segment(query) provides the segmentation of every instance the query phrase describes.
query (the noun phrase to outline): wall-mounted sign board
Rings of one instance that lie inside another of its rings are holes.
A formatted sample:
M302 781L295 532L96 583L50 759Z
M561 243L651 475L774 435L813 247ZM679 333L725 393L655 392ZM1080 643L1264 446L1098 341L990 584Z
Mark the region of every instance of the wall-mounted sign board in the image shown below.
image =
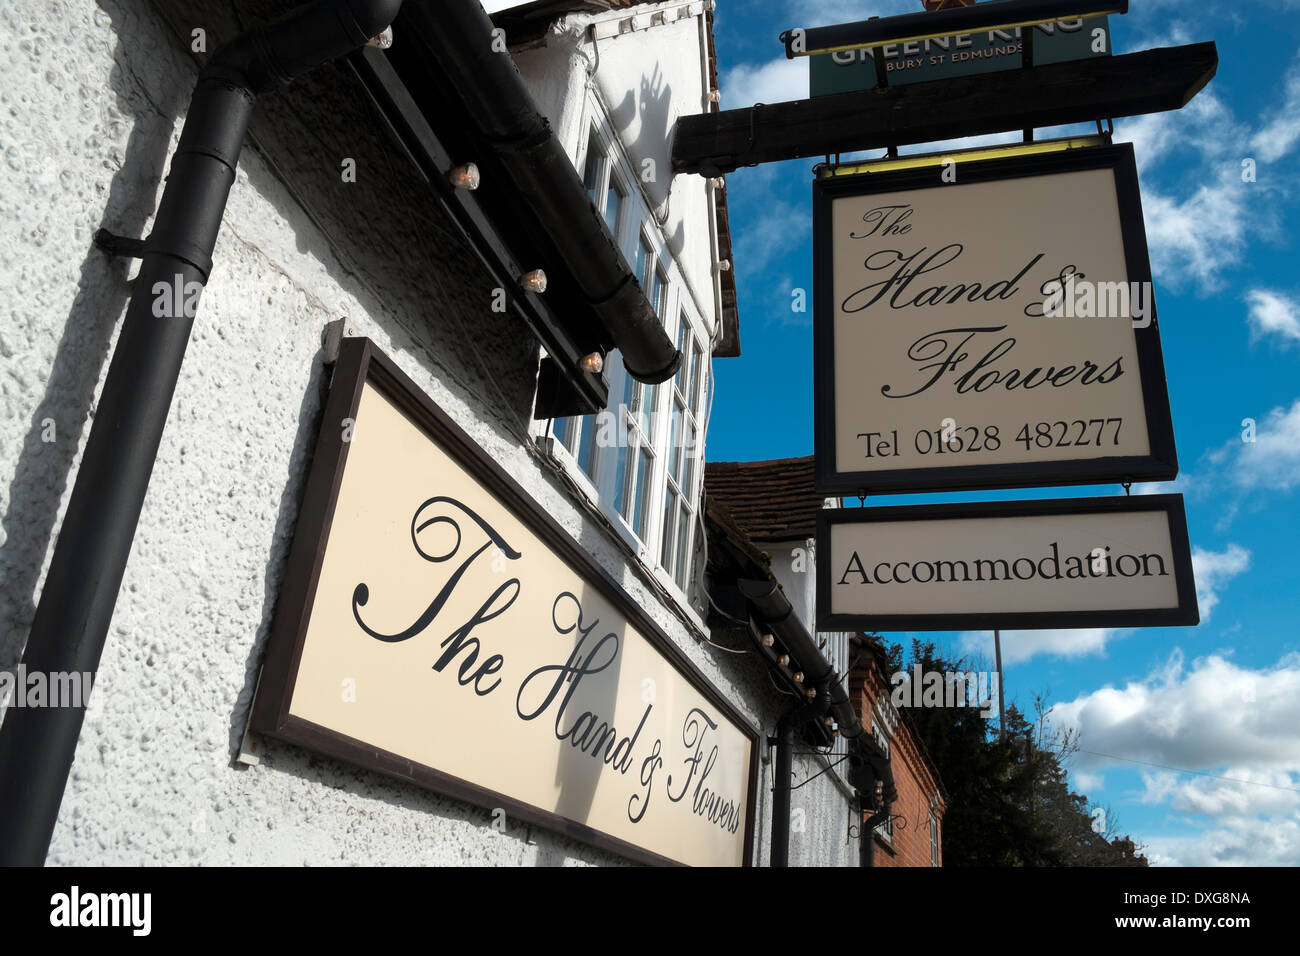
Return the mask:
M757 731L696 669L666 635L558 524L367 339L348 339L336 367L254 707L251 728L484 807L484 826L538 824L640 861L700 865L738 865L750 863L757 773Z
M822 179L814 185L814 312L816 472L819 490L829 493L888 493L1174 479L1177 463L1132 146L1124 144Z
M884 57L888 82L890 86L1019 68L1022 64L1022 34L1028 27L916 40L809 57L810 96L817 96L876 88L878 83L873 56ZM1033 65L1038 66L1111 54L1108 18L1073 18L1033 26Z
M827 509L818 518L817 604L819 629L901 631L1167 626L1199 623L1182 495L1155 495L915 506Z

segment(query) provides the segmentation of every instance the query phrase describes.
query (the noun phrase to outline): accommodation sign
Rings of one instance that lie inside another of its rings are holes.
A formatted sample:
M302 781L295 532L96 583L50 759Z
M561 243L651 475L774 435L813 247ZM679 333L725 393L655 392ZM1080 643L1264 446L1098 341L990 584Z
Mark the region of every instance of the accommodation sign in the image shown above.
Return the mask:
M335 377L255 708L252 727L480 805L484 824L502 830L538 823L636 859L701 865L747 864L753 813L756 734L615 583L508 477L367 340L347 340Z
M819 514L818 629L920 630L1195 625L1199 621L1182 496L1160 495L920 506L833 509Z
M808 57L810 73L810 95L814 96L873 89L878 85L874 57L883 57L890 86L1021 68L1023 28L1016 28L909 41ZM1111 54L1107 17L1065 19L1034 26L1033 65L1038 66Z
M819 489L849 494L1173 479L1177 468L1146 242L1131 145L1123 144L1012 158L950 163L817 180L814 190L816 460Z

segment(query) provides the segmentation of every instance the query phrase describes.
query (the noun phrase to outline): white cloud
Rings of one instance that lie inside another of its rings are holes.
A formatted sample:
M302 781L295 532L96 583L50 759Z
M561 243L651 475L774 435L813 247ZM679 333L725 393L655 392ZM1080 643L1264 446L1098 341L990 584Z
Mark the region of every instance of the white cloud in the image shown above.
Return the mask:
M1199 827L1194 835L1151 838L1143 841L1147 858L1153 865L1186 867L1201 866L1295 866L1300 864L1300 819L1273 817L1205 829Z
M1291 64L1283 104L1274 114L1276 118L1256 132L1250 141L1258 159L1266 163L1276 162L1292 150L1300 141L1300 74L1295 73L1300 64L1300 57Z
M1264 289L1253 289L1245 296L1250 309L1249 320L1253 340L1269 335L1275 335L1281 338L1284 345L1300 341L1300 302L1279 293Z
M1257 424L1254 442L1231 440L1210 459L1218 464L1227 459L1230 476L1238 487L1248 490L1267 489L1285 492L1300 484L1300 398L1288 408L1274 408L1262 423Z
M787 59L783 57L758 64L740 64L726 71L720 83L723 109L735 109L748 107L756 103L770 104L805 99L809 97L809 70L806 58Z
M1241 183L1236 164L1221 165L1217 174L1210 170L1209 181L1201 185L1188 197L1165 193L1143 186L1143 205L1154 274L1178 288L1188 277L1206 290L1219 289L1223 283L1222 275L1240 261L1250 234L1266 222L1247 213L1246 205L1253 185Z
M771 263L809 242L810 227L806 208L784 200L770 200L762 206L758 216L748 216L746 228L734 240L734 257L738 279L758 277L765 273Z
M1230 544L1224 552L1214 552L1194 547L1191 557L1199 607L1202 621L1208 620L1214 607L1219 603L1219 592L1224 584L1250 567L1251 551L1234 544Z
M1131 629L1102 628L1054 629L1000 632L1003 666L1020 663L1040 655L1051 655L1068 658L1103 654L1109 640L1132 633ZM964 652L980 653L992 660L994 655L992 631L963 632L958 639Z
M1105 786L1104 773L1092 773L1081 771L1074 771L1070 773L1072 791L1086 794L1102 790Z
M1173 812L1186 814L1201 814L1222 818L1250 819L1260 814L1289 813L1300 808L1300 787L1294 774L1284 770L1257 770L1250 767L1230 765L1213 776L1192 776L1166 771L1146 772L1142 774L1145 789L1140 799L1145 804L1167 803Z
M1255 670L1243 667L1216 653L1197 660L1188 668L1180 651L1175 651L1164 666L1141 680L1132 681L1121 688L1108 686L1054 707L1051 719L1058 727L1078 729L1082 750L1191 770L1224 773L1222 767L1248 768L1251 773L1300 772L1300 737L1294 730L1300 723L1300 653L1283 656L1274 667ZM1124 762L1081 752L1076 759L1083 771L1094 772L1105 766L1125 766Z

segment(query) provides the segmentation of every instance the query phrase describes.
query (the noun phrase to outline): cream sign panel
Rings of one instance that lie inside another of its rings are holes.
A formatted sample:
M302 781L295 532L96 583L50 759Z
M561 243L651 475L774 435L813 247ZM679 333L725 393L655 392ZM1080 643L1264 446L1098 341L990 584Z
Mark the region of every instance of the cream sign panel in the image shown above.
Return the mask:
M823 487L866 492L952 487L997 487L1087 481L1174 477L1176 469L1151 285L1130 148L1111 146L1022 161L1000 160L860 176L819 184L816 260L819 399L819 471Z
M324 729L485 792L464 794L513 818L516 812L491 794L540 811L543 821L578 836L571 824L667 860L690 864L735 865L745 863L751 792L753 737L699 681L688 678L619 606L619 601L540 534L536 527L399 407L389 391L366 379L359 391L333 513L282 721Z
M1161 624L1194 624L1198 621L1181 496L1128 497L891 508L857 508L826 512L823 529L829 536L829 560L818 562L819 588L827 596L825 624L886 629L948 629L952 628L1130 626Z

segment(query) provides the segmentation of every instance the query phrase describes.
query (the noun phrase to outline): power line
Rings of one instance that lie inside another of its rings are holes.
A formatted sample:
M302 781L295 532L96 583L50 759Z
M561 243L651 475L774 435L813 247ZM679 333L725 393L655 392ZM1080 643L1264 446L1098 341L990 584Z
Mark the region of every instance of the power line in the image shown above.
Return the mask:
M1255 781L1251 781L1199 771L1175 767L1109 754L1079 749L1076 752L1163 769L1179 773L1198 775L1246 785L1252 785L1291 792L1300 793L1300 789Z

